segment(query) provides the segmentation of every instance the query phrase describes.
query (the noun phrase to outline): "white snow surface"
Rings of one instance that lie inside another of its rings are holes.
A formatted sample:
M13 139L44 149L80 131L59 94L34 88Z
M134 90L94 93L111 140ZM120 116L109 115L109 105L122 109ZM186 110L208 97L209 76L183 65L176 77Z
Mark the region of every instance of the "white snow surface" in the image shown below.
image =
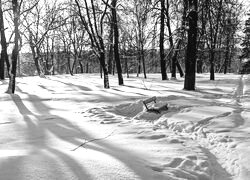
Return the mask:
M139 78L134 75L124 79L125 86L118 86L117 76L110 76L110 89L103 89L103 81L97 74L47 76L46 78L32 77L17 78L16 94L10 95L5 93L9 81L0 81L0 180L121 180L232 180L250 180L250 75L216 74L216 81L209 81L209 74L197 74L196 85L196 91L189 91L183 90L183 79L161 81L161 74L149 74L147 79ZM156 106L168 105L168 110L159 114L147 112L142 101L153 96L157 96Z

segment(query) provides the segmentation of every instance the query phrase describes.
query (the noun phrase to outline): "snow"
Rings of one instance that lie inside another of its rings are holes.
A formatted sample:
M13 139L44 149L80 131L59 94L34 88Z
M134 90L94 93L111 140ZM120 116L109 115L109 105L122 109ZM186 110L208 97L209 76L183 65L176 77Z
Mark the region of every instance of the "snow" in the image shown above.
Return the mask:
M196 91L189 91L183 90L183 79L161 81L160 74L148 74L148 80L133 75L129 78L124 78L125 86L118 86L117 77L110 76L110 89L103 89L103 81L98 74L46 76L46 78L32 77L17 78L16 94L10 95L5 93L9 81L0 81L0 179L7 180L48 179L53 180L58 179L111 180L124 179L159 180L163 179L178 180L184 179L195 180L248 180L250 176L250 157L249 153L250 141L250 75L222 74L216 74L216 81L209 81L209 74L197 74ZM153 96L157 97L156 107L168 104L168 110L163 111L159 114L147 112L142 101Z

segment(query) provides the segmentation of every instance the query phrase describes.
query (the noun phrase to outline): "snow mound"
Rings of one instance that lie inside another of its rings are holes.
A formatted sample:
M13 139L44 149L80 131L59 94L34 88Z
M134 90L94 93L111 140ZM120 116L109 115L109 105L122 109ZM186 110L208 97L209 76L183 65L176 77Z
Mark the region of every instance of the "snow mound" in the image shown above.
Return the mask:
M133 117L137 115L141 112L142 112L144 108L143 109L143 105L142 100L139 100L133 103L130 103L122 104L112 107L111 108L110 106L108 111L118 115L129 117Z

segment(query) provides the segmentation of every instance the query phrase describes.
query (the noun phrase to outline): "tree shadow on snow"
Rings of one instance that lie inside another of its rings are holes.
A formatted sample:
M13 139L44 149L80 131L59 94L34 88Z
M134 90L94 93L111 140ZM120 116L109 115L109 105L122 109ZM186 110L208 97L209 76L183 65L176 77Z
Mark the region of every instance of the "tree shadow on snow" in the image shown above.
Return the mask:
M12 98L24 120L27 126L27 131L26 140L27 144L31 146L32 150L28 158L35 156L39 153L43 153L43 159L39 159L34 162L32 160L32 166L39 165L40 163L44 163L43 160L44 158L46 162L51 162L45 165L45 167L48 168L47 166L52 163L56 165L49 168L50 172L57 172L57 178L64 179L63 176L64 172L61 172L56 168L59 164L55 162L51 158L51 154L57 157L59 161L66 165L70 170L78 179L82 179L84 177L91 180L91 176L88 175L88 172L85 171L83 166L78 163L72 158L63 152L55 148L51 148L47 143L46 138L46 134L48 130L56 135L61 136L56 134L52 127L50 127L52 123L48 124L43 123L39 120L44 119L44 114L39 115L32 113L25 105L21 99L18 95L14 95ZM7 169L10 165L14 171L19 169L19 172L23 171L21 169L25 163L24 157L19 158L15 158L15 163L10 162L4 165ZM41 107L42 110L48 109L43 104L41 100L39 104L34 104L37 108ZM71 124L64 121L60 123L70 126ZM18 175L18 171L15 176L21 176L22 172ZM55 123L55 127L59 124ZM49 116L49 113L44 113ZM62 129L62 132L66 130ZM1 166L1 170L5 170L2 168ZM35 96L37 100L37 98L39 97ZM43 173L48 173L47 171Z
M83 143L82 139L92 140L96 138L91 136L86 132L82 130L64 118L50 113L52 109L44 104L42 100L39 100L39 96L27 94L29 97L27 100L33 103L34 108L36 109L37 113L32 113L25 105L19 96L13 96L13 100L23 117L28 129L28 133L26 139L30 146L33 147L33 154L41 150L45 150L52 154L61 160L65 164L66 164L78 179L82 179L84 177L88 179L93 179L89 174L84 168L84 164L79 164L78 162L62 151L52 147L47 144L46 133L51 133L61 140L75 145L76 147ZM145 175L145 170L143 171L140 169L143 167L138 167L141 160L133 154L112 145L103 141L94 141L96 142L86 145L85 147L105 154L114 158L127 167L140 179L151 179ZM17 159L14 169L18 169L22 164L22 159ZM46 124L46 120L54 121ZM54 118L48 119L44 118L45 116ZM38 139L39 140L38 145L34 145ZM31 101L35 99L37 101ZM50 161L54 161L51 158Z

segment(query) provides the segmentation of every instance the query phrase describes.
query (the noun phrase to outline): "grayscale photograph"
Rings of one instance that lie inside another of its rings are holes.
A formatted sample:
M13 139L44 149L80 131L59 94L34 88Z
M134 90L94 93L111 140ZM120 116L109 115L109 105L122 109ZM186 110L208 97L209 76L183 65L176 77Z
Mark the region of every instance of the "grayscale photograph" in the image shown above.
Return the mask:
M27 0L0 0L0 180L250 180L250 0Z

